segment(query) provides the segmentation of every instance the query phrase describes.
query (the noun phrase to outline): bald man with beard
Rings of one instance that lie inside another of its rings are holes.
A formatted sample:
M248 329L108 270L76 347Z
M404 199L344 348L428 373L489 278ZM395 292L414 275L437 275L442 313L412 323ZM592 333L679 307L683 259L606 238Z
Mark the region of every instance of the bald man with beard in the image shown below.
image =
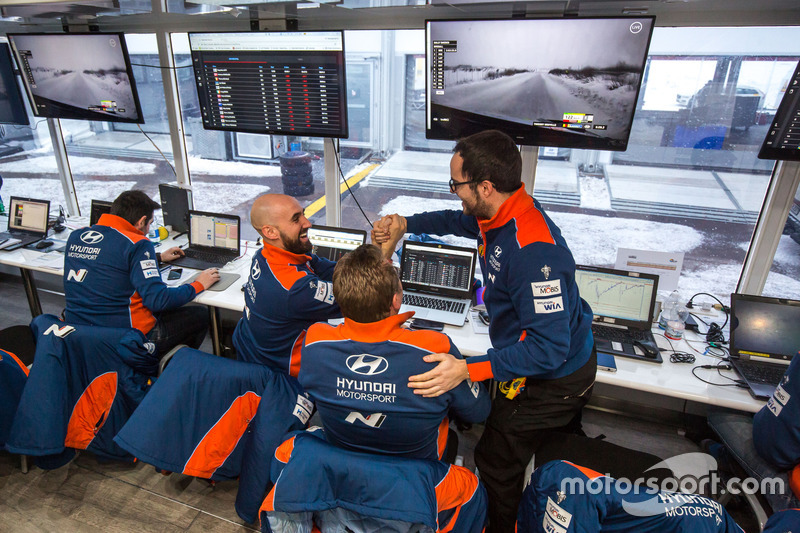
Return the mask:
M266 365L296 378L300 365L300 352L307 328L313 323L343 316L333 296L332 277L336 263L312 254L312 245L308 238L308 229L312 226L298 201L289 195L267 194L256 198L250 213L251 223L263 240L263 248L254 256L248 281L245 287L245 309L233 335L233 342L239 360Z

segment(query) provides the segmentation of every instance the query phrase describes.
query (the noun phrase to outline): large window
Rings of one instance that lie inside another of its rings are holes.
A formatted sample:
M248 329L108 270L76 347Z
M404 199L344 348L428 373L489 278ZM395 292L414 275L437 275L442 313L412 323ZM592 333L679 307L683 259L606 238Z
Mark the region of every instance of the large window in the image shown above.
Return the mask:
M796 193L775 254L773 262L762 293L764 296L779 297L800 300L800 187Z

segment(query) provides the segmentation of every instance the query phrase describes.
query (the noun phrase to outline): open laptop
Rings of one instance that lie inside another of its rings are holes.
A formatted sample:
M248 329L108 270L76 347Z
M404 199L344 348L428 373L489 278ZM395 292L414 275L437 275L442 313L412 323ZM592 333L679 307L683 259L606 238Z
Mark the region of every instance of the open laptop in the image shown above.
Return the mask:
M315 225L308 230L308 237L313 246L312 253L320 257L334 261L338 261L342 256L360 246L366 242L366 231L352 229Z
M112 202L110 201L106 201L93 199L91 202L90 215L90 220L89 225L92 226L98 223L99 220L102 215L110 213Z
M776 387L780 383L789 364L800 348L800 301L733 293L731 297L730 360L733 367L746 382L753 397L763 399L771 397Z
M658 284L658 275L600 267L576 265L576 280L580 295L591 307L594 314L592 328L597 351L646 361L663 363L651 329Z
M48 228L48 222L50 202L46 200L31 199L11 196L10 201L8 219L8 231L0 233L0 244L3 250L13 250L40 240L47 236Z
M240 216L189 210L189 245L184 251L185 257L174 260L170 264L201 270L214 267L219 268L240 256Z
M471 304L473 280L477 258L477 250L435 243L404 241L402 249L400 275L403 286L403 303L399 312L416 311L415 317L457 326L463 326Z

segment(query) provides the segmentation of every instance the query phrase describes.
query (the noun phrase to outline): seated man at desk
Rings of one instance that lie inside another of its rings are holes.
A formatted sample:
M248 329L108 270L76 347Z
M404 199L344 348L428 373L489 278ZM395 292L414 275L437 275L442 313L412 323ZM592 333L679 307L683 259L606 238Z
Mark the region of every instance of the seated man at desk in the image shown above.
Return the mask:
M204 270L193 284L170 288L161 280L155 248L146 236L152 223L154 210L161 207L140 190L125 191L114 200L109 214L103 214L95 226L73 231L69 237L65 251L64 282L66 301L65 319L69 323L119 328L130 327L141 331L155 344L158 355L162 355L178 344L185 344L199 349L208 329L208 311L203 307L195 306L181 307L193 300L196 295L220 279L216 269ZM173 248L162 253L161 261L170 261L182 255L178 248Z
M481 422L489 415L490 401L485 387L479 383L463 382L452 390L433 399L415 395L407 385L409 376L426 372L435 366L422 360L429 353L446 352L461 360L461 355L447 335L432 331L413 331L400 327L414 312L398 314L402 301L402 286L394 268L375 245L363 245L340 259L333 274L333 290L346 321L336 327L322 322L309 327L302 350L303 365L299 375L300 383L315 402L321 417L327 441L341 447L363 452L436 460L443 457L448 434L448 414L467 422Z
M401 232L447 234L477 238L485 288L484 299L491 323L489 332L493 347L486 355L460 360L447 353L426 355L426 361L439 363L433 370L412 378L409 386L425 396L437 396L466 380L479 381L493 378L502 383L474 456L489 496L489 533L513 532L526 466L548 429L579 429L581 409L589 399L596 374L596 356L591 332L592 310L581 298L575 281L575 261L559 229L534 198L527 194L521 180L522 158L513 140L500 131L484 131L458 141L450 164L450 190L462 200L463 212L453 210L419 214L406 219L394 214L375 223L374 239L384 243L393 239L385 231L398 224Z
M300 350L307 328L314 322L340 317L341 313L333 295L331 280L336 263L310 253L313 248L307 234L312 225L305 216L303 209L294 197L278 194L265 194L255 200L250 213L251 224L263 239L263 248L254 255L249 278L244 288L246 308L233 333L233 343L239 360L266 365L296 378L300 365Z

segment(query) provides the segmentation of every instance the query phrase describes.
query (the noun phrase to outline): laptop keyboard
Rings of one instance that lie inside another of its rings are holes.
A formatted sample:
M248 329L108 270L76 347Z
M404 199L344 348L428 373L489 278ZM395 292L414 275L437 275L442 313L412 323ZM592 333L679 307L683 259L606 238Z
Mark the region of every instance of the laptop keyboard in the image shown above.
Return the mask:
M222 255L211 252L192 250L194 249L186 249L184 252L187 257L197 260L206 262L223 264L229 262L231 259L231 257L226 255Z
M403 304L430 309L458 313L463 312L467 304L461 302L444 300L436 298L432 298L424 296L411 294L403 294Z
M737 360L736 365L737 369L749 382L768 384L777 386L781 381L787 367L780 365L768 364L747 360Z
M594 324L592 324L592 331L594 335L613 342L627 342L629 343L633 341L649 341L650 337L647 335L648 331L644 330L630 329L623 329L610 327Z

